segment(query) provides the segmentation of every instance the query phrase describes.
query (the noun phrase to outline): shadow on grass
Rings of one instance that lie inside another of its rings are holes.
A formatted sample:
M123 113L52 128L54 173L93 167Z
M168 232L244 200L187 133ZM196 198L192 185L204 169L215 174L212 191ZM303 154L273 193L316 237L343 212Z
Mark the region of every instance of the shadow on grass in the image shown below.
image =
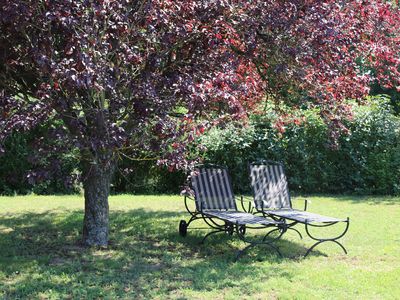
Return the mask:
M185 239L178 235L177 227L181 214L168 211L152 212L141 209L127 211L115 211L110 214L110 246L107 250L89 249L79 246L79 241L83 215L81 211L72 211L61 213L48 212L39 214L21 214L0 219L0 268L4 278L0 278L0 296L7 298L36 298L41 293L59 298L70 297L85 297L89 298L108 297L178 297L182 290L204 291L221 290L228 288L238 288L240 294L255 291L241 287L251 279L264 280L273 277L285 278L289 281L292 275L281 266L290 257L296 259L305 252L304 247L284 239L278 244L285 258L280 258L268 248L256 247L244 255L238 263L232 262L236 251L243 248L244 244L235 239L225 235L212 236L203 246L198 244L205 232L196 230L190 231Z

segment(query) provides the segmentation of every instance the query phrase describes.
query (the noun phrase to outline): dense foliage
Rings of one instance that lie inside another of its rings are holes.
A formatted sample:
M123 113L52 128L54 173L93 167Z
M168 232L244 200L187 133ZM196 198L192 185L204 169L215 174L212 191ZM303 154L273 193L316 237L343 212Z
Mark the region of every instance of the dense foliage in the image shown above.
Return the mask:
M350 115L350 108L344 101L349 98L360 100L368 94L370 84L375 81L386 88L399 88L399 69L400 18L399 9L386 1L345 1L291 0L283 1L263 0L249 1L227 0L210 1L194 0L77 0L3 0L0 7L0 152L4 150L4 141L14 130L27 131L51 119L59 126L54 131L52 146L46 148L46 143L37 145L42 157L47 152L66 152L77 148L85 197L84 242L88 245L108 245L108 197L111 179L122 156L134 159L153 158L172 169L188 169L197 156L188 156L188 145L207 128L245 117L265 95L280 107L283 102L292 107L317 107L329 129L331 141L337 142L340 130L346 130L341 119ZM55 163L53 172L56 177L59 163Z
M232 118L245 112L241 100L257 98L257 73L246 72L247 58L230 55L230 50L220 41L219 32L224 3L202 4L191 5L183 1L176 4L166 1L6 1L2 2L0 45L1 72L2 78L0 82L2 107L1 138L12 130L28 129L50 117L62 120L64 131L59 133L64 142L70 141L84 152L85 159L95 164L110 164L122 150L135 158L145 151L164 155L168 160L159 159L175 167L184 167L183 147L168 148L174 140L187 141L199 129L193 120L195 116L207 119L207 113L216 109L219 115L229 114ZM186 116L184 120L174 117L181 107ZM187 132L186 140L179 139Z
M23 1L7 0L0 3L0 145L10 133L16 130L29 130L51 118L59 125L55 136L57 148L52 147L51 151L64 151L74 147L78 149L83 186L85 193L85 214L83 234L85 244L105 246L108 242L108 197L111 179L121 154L135 158L150 154L157 157L159 162L174 168L185 168L190 160L186 159L185 145L193 140L196 133L205 131L202 122L207 120L216 121L228 114L230 119L242 116L246 110L245 99L255 100L262 94L255 68L248 70L249 58L232 55L232 51L220 39L226 2L222 1L211 2L195 1L102 1L55 1L37 0ZM198 123L195 118L202 118Z
M280 116L272 110L263 116L253 115L247 127L231 125L214 129L204 135L201 139L208 151L192 153L207 161L228 166L231 170L236 192L249 192L247 173L248 163L261 158L282 161L286 166L292 191L303 193L343 193L400 195L400 120L391 106L387 97L377 96L370 99L370 104L366 106L353 105L354 119L345 124L350 130L350 134L342 136L339 140L339 149L331 149L327 136L328 128L316 111L304 111L303 115L292 116L283 123L272 126ZM59 153L60 157L55 161L61 161L59 177L43 177L41 181L29 182L27 176L34 169L42 169L51 163L51 157L44 158L39 162L42 166L34 166L26 158L33 152L35 131L29 134L14 134L6 144L8 150L6 155L0 158L0 169L3 176L0 182L0 193L5 194L33 192L38 193L74 193L81 187L69 183L77 183L71 175L77 163L76 157L72 152L67 155ZM157 166L154 160L133 161L124 158L113 177L111 192L116 193L156 194L163 193L179 193L185 181L185 172L171 172L165 167Z
M340 137L338 149L328 148L327 127L315 111L306 111L304 116L294 116L279 126L270 126L274 119L279 118L274 112L261 116L255 116L248 127L237 127L232 125L225 128L212 130L203 140L208 150L205 156L205 160L229 166L232 171L233 182L237 191L249 193L248 176L247 172L248 163L261 158L283 162L287 170L292 191L311 193L318 193L400 194L400 118L394 115L386 97L378 96L373 98L368 106L362 107L354 105L354 120L345 122L351 133Z
M142 156L144 152L156 152L160 162L178 169L187 166L184 151L187 142L193 140L193 135L203 131L204 124L195 124L196 118L218 120L224 119L227 115L242 116L259 98L262 88L270 99L297 107L313 105L317 107L330 128L343 128L341 118L351 113L345 99L362 99L369 91L370 83L377 82L385 88L399 89L399 71L400 15L398 9L386 1L348 1L344 2L307 0L275 1L155 1L2 1L0 20L0 58L1 140L13 130L28 129L52 116L63 121L58 137L71 142L82 151L82 160L97 164L108 164L116 159L122 151L134 157ZM172 116L182 107L186 119L178 119ZM334 140L338 137L336 131L331 131Z
M51 138L56 133L54 128L56 125L49 122L40 126L29 132L15 132L6 139L4 146L6 150L4 154L0 156L0 194L12 195L13 194L23 194L32 192L38 194L62 194L75 193L79 191L78 181L79 177L78 162L76 149L71 148L66 151L58 152L57 139ZM37 143L42 144L38 152Z
M245 37L242 45L237 47L237 52L251 57L266 84L267 96L277 102L278 110L282 102L295 108L307 106L317 107L324 121L328 124L332 142L336 142L340 132L347 131L343 123L343 117L351 116L351 107L346 103L346 99L361 99L369 93L371 83L377 84L386 89L400 90L399 56L400 52L400 16L399 9L394 7L387 1L321 1L317 0L299 1L285 1L264 0L240 2L240 10L245 12L235 16L234 20L240 24L239 29Z

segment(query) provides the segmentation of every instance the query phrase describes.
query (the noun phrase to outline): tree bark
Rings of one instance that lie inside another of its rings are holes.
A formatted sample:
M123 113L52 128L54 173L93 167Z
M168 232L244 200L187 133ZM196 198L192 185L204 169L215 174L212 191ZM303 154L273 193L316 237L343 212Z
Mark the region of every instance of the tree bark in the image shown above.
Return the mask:
M92 162L83 162L83 181L85 204L85 211L83 229L83 244L87 246L94 246L105 247L108 245L109 227L109 210L108 199L111 179L114 171L114 166L111 160L110 160L104 165Z

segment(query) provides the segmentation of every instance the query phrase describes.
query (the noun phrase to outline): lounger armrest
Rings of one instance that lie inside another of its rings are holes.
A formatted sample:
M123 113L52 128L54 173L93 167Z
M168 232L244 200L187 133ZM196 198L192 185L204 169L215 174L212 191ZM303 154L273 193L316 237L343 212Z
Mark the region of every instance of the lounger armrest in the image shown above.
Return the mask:
M248 213L252 213L254 209L252 206L252 198L247 196L241 195L239 199L241 206L243 210L244 211ZM247 202L247 209L245 206L245 202Z
M239 197L237 197L241 199L239 200L245 202L249 202L252 203L253 202L253 198L248 196L242 195Z
M195 195L188 190L182 190L180 193L181 196L188 197L192 197Z
M312 201L305 198L296 198L296 200L304 200L304 206L303 210L306 211L307 211L308 205L310 203L312 203Z

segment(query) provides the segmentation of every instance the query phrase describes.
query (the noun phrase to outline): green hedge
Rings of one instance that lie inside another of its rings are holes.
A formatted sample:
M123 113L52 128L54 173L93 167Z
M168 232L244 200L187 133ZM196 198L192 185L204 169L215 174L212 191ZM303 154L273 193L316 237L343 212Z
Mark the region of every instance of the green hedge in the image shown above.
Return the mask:
M31 166L28 161L29 152L29 148L27 144L27 137L22 134L15 134L7 139L5 144L6 152L0 158L0 193L8 195L12 194L16 192L21 194L27 193L32 187L28 183L26 176L27 176L27 170L31 168Z
M0 155L0 195L24 194L32 192L38 194L65 194L76 193L79 188L75 183L78 172L77 169L78 162L76 154L72 151L66 153L59 150L58 144L63 142L52 139L48 136L52 129L52 124L45 124L34 131L23 133L15 133L6 139L5 146L6 152ZM44 152L37 150L39 144L49 150ZM42 137L40 143L37 137Z
M301 125L287 124L285 133L281 136L276 128L271 125L276 117L272 112L261 117L253 117L248 127L236 127L231 125L223 129L214 129L202 139L208 150L204 157L208 161L228 166L231 171L235 190L239 192L249 192L248 179L248 163L260 158L280 161L285 164L292 190L308 193L346 193L369 194L387 194L400 195L400 119L393 114L387 98L383 96L376 96L371 99L371 105L361 107L355 105L355 114L354 119L346 124L351 131L350 135L342 136L339 140L339 148L335 150L328 146L327 133L327 127L314 111L306 111L305 121Z
M328 147L327 128L316 112L309 110L305 111L305 121L298 125L294 123L286 124L286 130L283 135L272 125L278 116L271 110L262 115L252 116L249 125L244 127L231 124L224 128L216 128L204 135L201 141L208 150L202 155L206 161L229 166L233 179L234 187L237 192L249 192L248 175L248 163L260 158L281 161L285 164L292 190L307 193L343 193L400 195L400 120L391 109L390 100L383 96L373 96L369 106L355 106L355 118L346 124L351 131L351 135L343 136L339 139L339 147L336 151ZM74 193L80 188L68 182L71 173L77 173L77 156L72 153L54 153L52 159L60 163L55 173L41 181L29 182L27 176L31 169L39 165L48 166L52 164L46 156L33 164L30 158L34 150L35 136L43 135L45 132L32 132L28 134L18 133L9 138L6 145L7 153L0 157L0 194L27 193L32 191L39 194L52 193ZM157 167L154 161L137 161L123 160L115 175L112 187L112 193L133 193L140 194L163 193L179 193L186 177L182 172L172 173L163 168Z
M184 172L170 172L165 168L156 165L155 161L132 161L125 158L119 165L114 177L112 185L111 192L115 194L121 193L144 194L175 194L181 192L186 178Z

